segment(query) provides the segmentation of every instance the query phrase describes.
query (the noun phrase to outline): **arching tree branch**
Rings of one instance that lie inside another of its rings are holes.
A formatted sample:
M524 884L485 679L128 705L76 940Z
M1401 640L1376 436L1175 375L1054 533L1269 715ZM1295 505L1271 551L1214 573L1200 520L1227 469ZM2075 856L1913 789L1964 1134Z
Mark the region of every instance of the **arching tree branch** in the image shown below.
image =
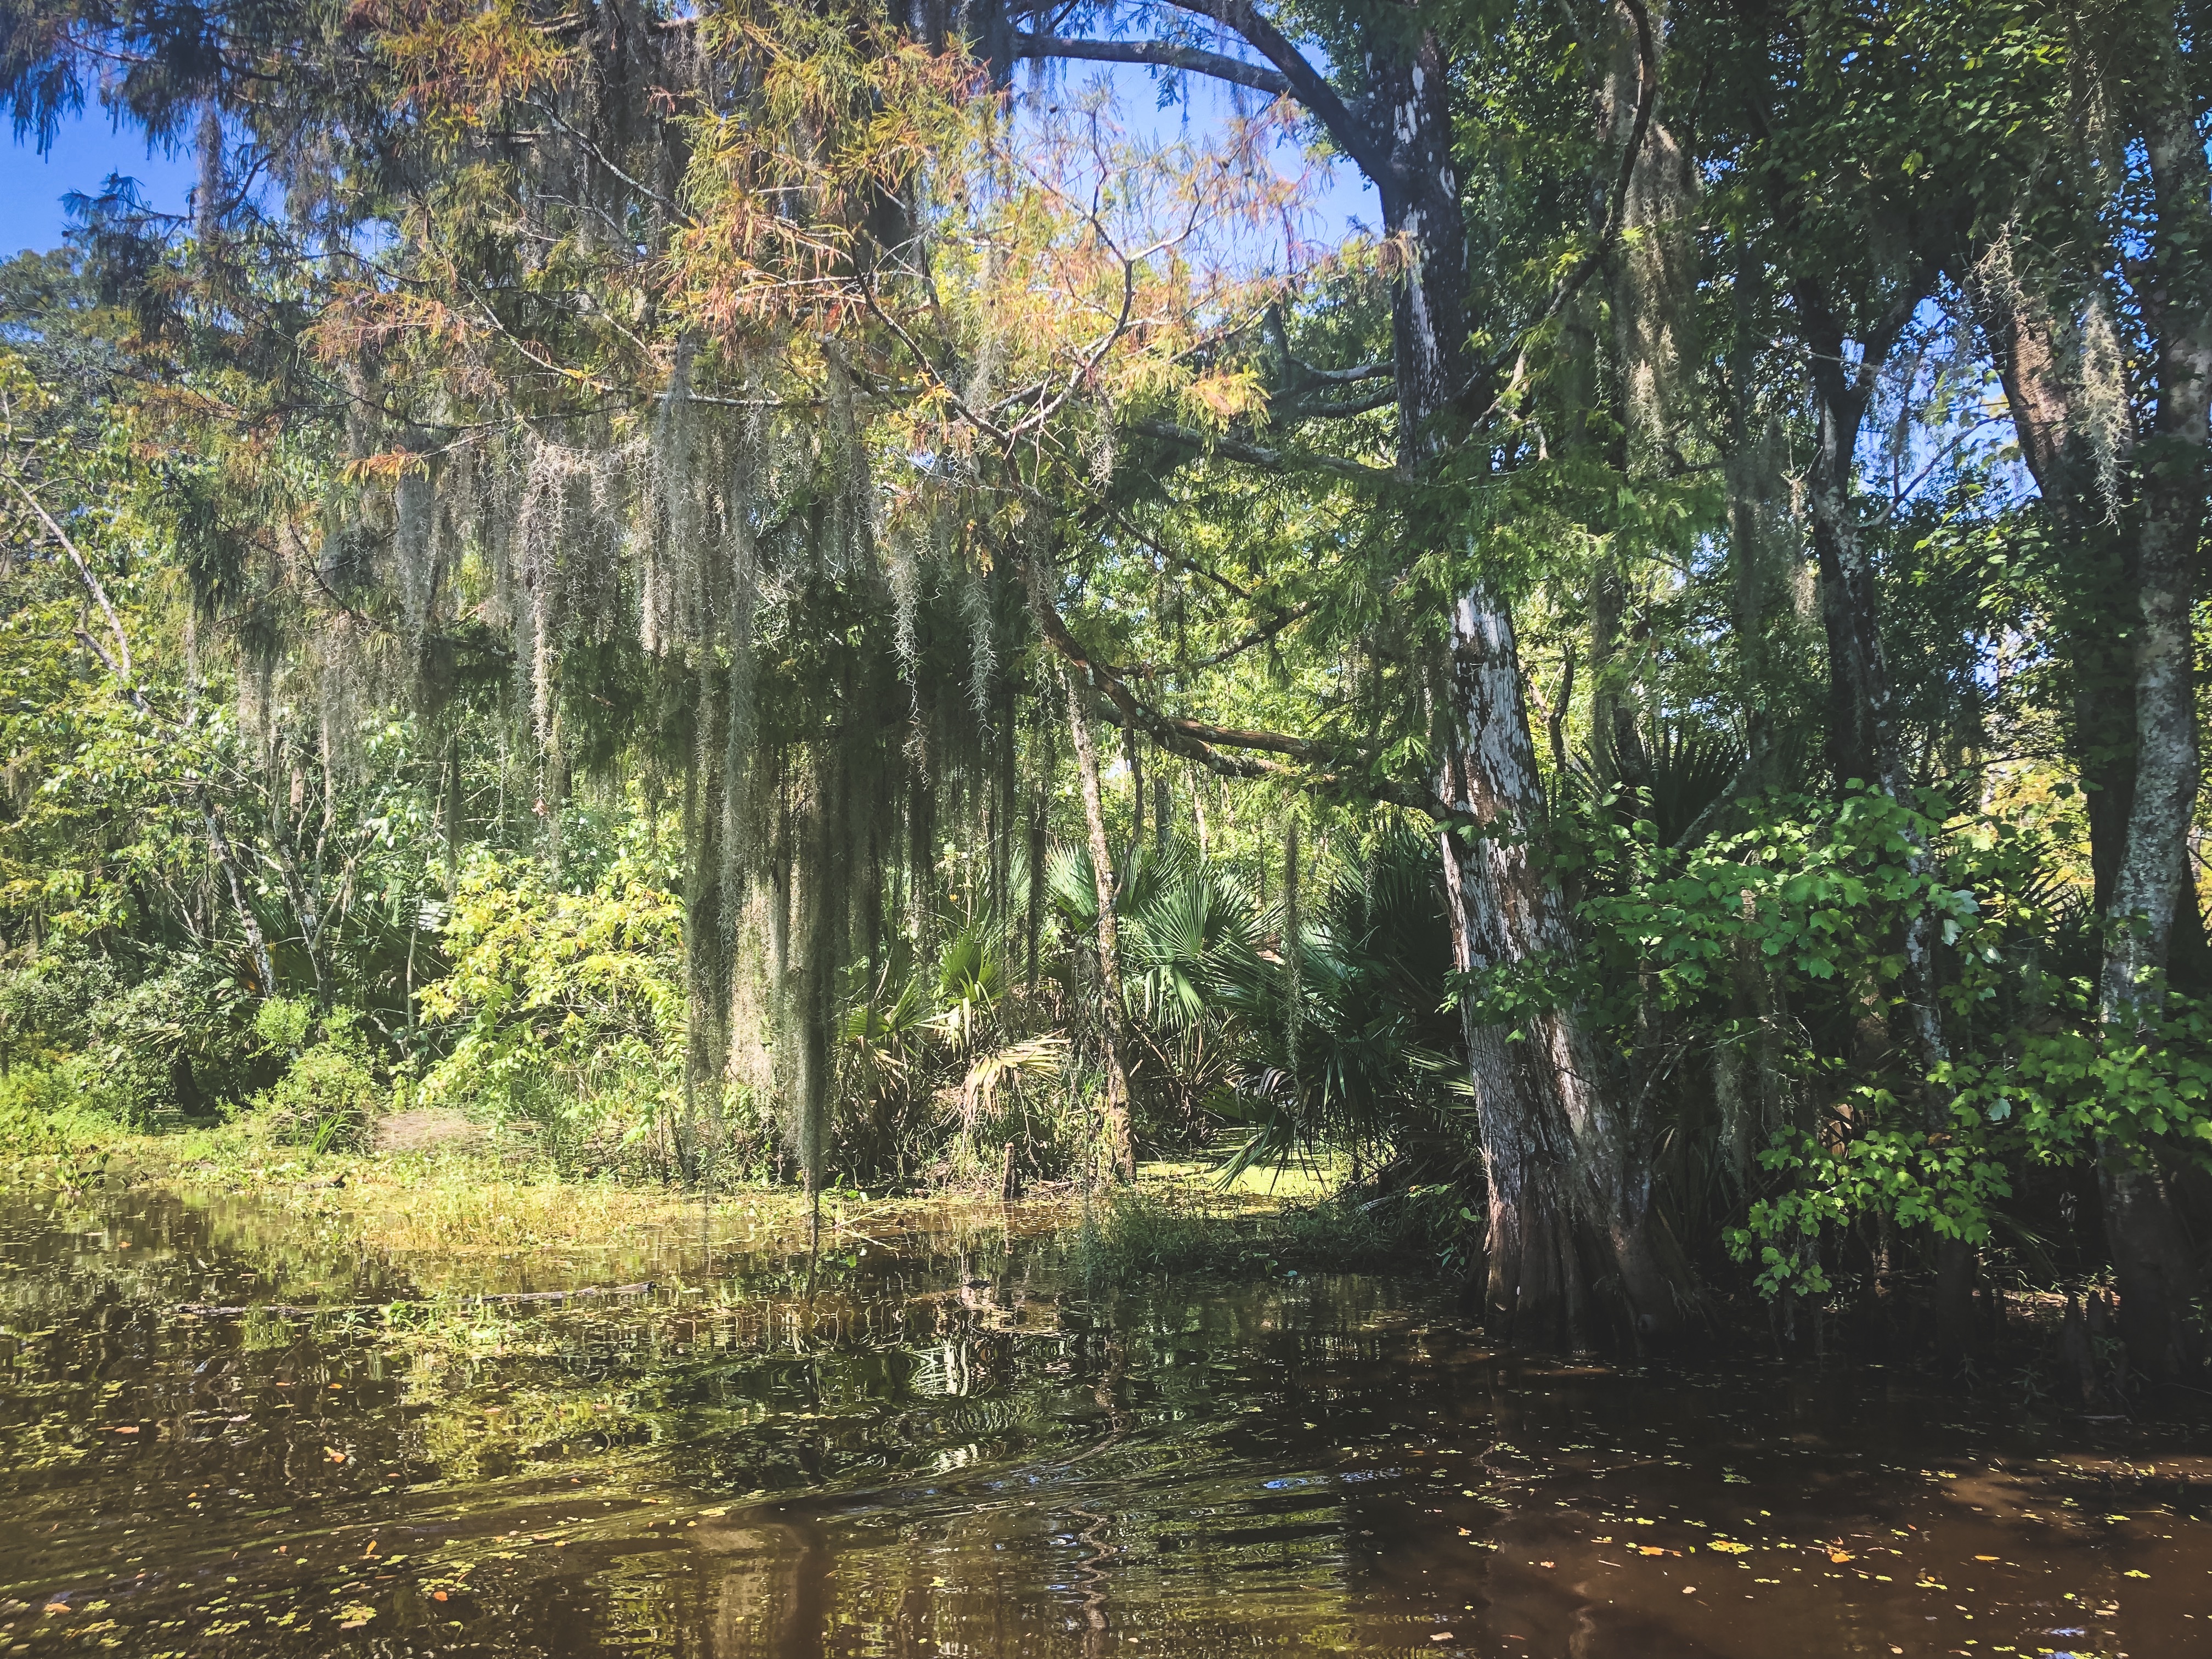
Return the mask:
M1169 0L1169 3L1237 34L1273 67L1256 65L1231 56L1174 42L1151 40L1111 41L1061 38L1046 34L1015 34L1014 56L1023 58L1060 58L1157 64L1297 99L1343 151L1372 177L1381 177L1388 163L1387 137L1342 100L1323 74L1248 0Z
M1378 183L1389 168L1387 137L1374 123L1347 106L1319 70L1249 0L1167 0L1170 4L1235 32L1280 72L1289 84L1290 91L1328 131L1333 140Z
M1166 41L1076 40L1019 32L1013 36L1013 56L1018 59L1058 59L1144 64L1177 70L1263 91L1276 96L1291 95L1291 82L1279 71L1219 53Z
M1048 598L1035 563L1024 559L1036 623L1050 647L1102 694L1121 723L1142 732L1162 749L1194 762L1221 776L1279 781L1327 798L1356 797L1413 811L1436 822L1482 828L1478 816L1443 799L1432 787L1345 769L1346 756L1334 747L1285 733L1230 728L1164 714L1134 695L1118 670L1093 658L1081 645ZM1285 762L1261 758L1269 754L1283 756Z

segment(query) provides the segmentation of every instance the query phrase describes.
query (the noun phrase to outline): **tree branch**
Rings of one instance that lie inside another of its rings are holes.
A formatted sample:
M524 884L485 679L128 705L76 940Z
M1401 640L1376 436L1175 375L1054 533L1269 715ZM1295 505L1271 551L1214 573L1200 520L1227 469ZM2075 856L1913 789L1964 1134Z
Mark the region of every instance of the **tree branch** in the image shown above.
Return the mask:
M1256 627L1232 644L1203 657L1164 666L1178 673L1188 673L1222 665L1267 641L1286 628L1314 613L1319 607L1319 601L1309 601ZM1114 672L1126 678L1153 679L1164 671L1163 664L1146 664L1118 665Z
M1310 404L1291 400L1275 413L1275 418L1283 422L1343 418L1372 411L1395 403L1397 391L1394 385L1384 386L1364 395L1340 400Z
M1316 381L1328 384L1352 384L1373 379L1391 377L1395 370L1389 362L1370 362L1336 369L1319 368L1292 358L1291 362L1300 376Z
M1167 3L1233 31L1283 74L1291 92L1325 128L1339 147L1378 183L1389 168L1388 135L1346 106L1327 80L1291 42L1260 13L1251 0L1167 0Z
M1416 811L1437 822L1481 827L1481 819L1443 800L1434 789L1418 784L1333 769L1343 757L1328 746L1284 733L1226 728L1163 714L1133 695L1118 671L1090 657L1045 594L1037 566L1025 556L1017 556L1026 570L1036 623L1048 645L1103 694L1123 723L1146 733L1161 749L1194 761L1219 775L1251 780L1273 780L1326 797L1356 796ZM1297 766L1228 750L1238 750L1283 755Z
M1172 422L1139 421L1127 428L1137 435L1149 437L1277 471L1310 470L1327 471L1354 482L1369 484L1386 484L1403 482L1395 471L1330 455L1279 451L1227 435L1216 436Z
M1291 95L1291 82L1279 71L1223 54L1170 42L1149 40L1116 41L1063 39L1044 34L1018 33L1013 37L1013 56L1018 59L1065 59L1144 64L1177 70L1257 89L1278 97Z
M11 467L8 473L9 482L64 549L105 618L117 647L114 659L80 631L78 637L92 647L126 692L143 708L145 699L135 683L135 674L126 635L107 593L76 544Z

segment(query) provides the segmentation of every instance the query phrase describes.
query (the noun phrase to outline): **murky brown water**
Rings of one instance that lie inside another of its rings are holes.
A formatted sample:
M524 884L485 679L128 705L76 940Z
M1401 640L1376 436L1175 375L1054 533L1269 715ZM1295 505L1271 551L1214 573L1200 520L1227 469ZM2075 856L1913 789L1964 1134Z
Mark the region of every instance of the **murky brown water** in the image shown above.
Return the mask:
M241 1201L138 1194L67 1200L0 1197L0 1650L9 1654L972 1655L1425 1653L1668 1659L1674 1656L2212 1655L2212 1458L2198 1430L2087 1421L1918 1393L1902 1372L1753 1364L1635 1371L1537 1365L1496 1357L1417 1287L1349 1276L1085 1299L1060 1245L977 1214L846 1238L816 1267L672 1236L640 1249L467 1259L436 1273L507 1292L658 1279L652 1293L584 1303L414 1304L419 1285L324 1224Z

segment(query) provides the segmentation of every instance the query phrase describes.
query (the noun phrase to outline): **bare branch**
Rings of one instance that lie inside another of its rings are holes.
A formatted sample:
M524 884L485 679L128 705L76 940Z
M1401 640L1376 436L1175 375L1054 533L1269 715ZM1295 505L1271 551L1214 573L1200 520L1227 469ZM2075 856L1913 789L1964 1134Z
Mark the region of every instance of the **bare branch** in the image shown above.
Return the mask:
M102 585L77 545L12 468L8 469L8 480L71 559L80 578L101 611L116 644L116 657L112 659L95 645L92 647L119 683L143 705L143 696L136 688L134 670L127 639L119 619ZM93 643L80 633L79 637Z
M1389 362L1370 362L1337 369L1318 368L1294 359L1292 363L1300 375L1310 380L1335 385L1353 384L1373 379L1391 377L1395 370Z
M1015 33L1013 56L1018 59L1063 59L1145 64L1182 70L1283 96L1291 95L1291 82L1279 71L1219 53L1169 42L1148 40L1115 41L1064 39L1029 33Z

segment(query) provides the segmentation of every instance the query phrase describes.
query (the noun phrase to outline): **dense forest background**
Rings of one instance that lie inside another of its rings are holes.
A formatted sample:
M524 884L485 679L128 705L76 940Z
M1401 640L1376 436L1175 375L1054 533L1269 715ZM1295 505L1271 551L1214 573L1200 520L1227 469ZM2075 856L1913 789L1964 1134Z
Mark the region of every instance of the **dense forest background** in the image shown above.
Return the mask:
M1661 1342L1754 1295L1791 1331L1876 1309L1953 1353L1982 1340L2021 1284L2110 1286L2135 1374L2179 1378L2206 1358L2203 1229L2212 1223L2196 668L2212 385L2211 14L2196 0L1322 4L1193 0L1043 5L364 0L348 5L10 0L0 7L0 93L25 143L88 102L200 163L188 214L155 213L121 179L77 204L70 246L0 266L0 1036L12 1121L89 1109L149 1129L241 1113L302 1146L356 1145L390 1109L440 1105L528 1132L568 1172L677 1182L988 1187L1123 1176L1151 1149L1228 1146L1247 1164L1324 1146L1349 1159L1357 1203L1412 1216L1500 1328L1535 1340ZM1329 171L1371 183L1379 224L1345 226Z

